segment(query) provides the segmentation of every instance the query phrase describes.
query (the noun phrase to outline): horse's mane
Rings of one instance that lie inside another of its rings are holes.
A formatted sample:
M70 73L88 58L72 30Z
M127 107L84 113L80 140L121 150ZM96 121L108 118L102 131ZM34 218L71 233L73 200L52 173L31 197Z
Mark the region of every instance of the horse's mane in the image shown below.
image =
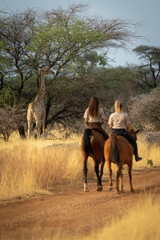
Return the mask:
M132 125L129 130L129 133L135 133L136 131L134 127Z

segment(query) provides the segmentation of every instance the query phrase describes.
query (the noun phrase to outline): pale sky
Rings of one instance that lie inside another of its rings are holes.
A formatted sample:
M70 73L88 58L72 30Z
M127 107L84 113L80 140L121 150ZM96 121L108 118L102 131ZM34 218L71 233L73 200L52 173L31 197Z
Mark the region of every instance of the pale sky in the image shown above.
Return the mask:
M18 11L26 9L31 8L39 10L50 9L55 9L59 7L66 8L73 4L86 4L88 5L87 9L84 13L84 15L97 16L102 17L108 19L121 18L124 20L130 21L134 23L141 23L138 34L144 37L143 39L139 40L135 40L132 44L128 45L128 51L124 50L110 50L109 57L114 60L114 62L110 62L111 66L126 66L126 64L139 64L140 62L136 54L132 52L132 49L140 45L146 45L151 46L160 47L160 26L159 28L160 20L160 0L0 0L0 10L7 10L7 12L18 10Z

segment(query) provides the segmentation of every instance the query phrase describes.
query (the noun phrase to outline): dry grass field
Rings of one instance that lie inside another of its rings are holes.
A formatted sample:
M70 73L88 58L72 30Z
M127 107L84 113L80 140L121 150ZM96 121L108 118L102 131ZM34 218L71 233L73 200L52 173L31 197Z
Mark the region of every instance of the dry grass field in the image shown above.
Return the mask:
M80 137L76 137L66 140L33 140L35 139L27 140L19 140L14 137L7 143L1 141L0 146L0 153L1 157L0 162L0 174L1 178L0 191L0 200L8 199L8 198L43 192L47 193L52 190L61 186L59 185L82 182L83 178L83 166L80 149ZM140 156L142 156L143 160L137 163L133 159L133 169L141 169L152 166L148 163L153 163L153 166L160 166L160 148L157 144L151 145L145 142L138 142ZM91 158L88 162L89 178L95 175L93 169L93 164ZM107 169L104 169L105 174L107 174Z
M87 237L82 240L101 240L105 239L112 240L121 240L119 239L128 240L159 240L160 238L160 230L159 226L160 216L160 197L156 198L156 201L151 194L145 196L145 199L141 200L140 199L131 210L125 215L120 219L113 219L110 225L109 226L107 225L100 230L99 232L92 234L88 237Z
M0 192L0 200L2 200L14 197L44 192L49 193L50 189L58 188L59 185L76 182L82 180L82 167L81 160L79 143L79 139L72 140L64 142L65 141L57 141L43 140L37 141L33 139L29 140L17 140L11 139L11 142L6 143L1 142L0 149L1 158L0 161L0 173L1 177Z
M71 206L75 204L77 213L81 207L82 201L92 201L87 203L89 208L93 205L101 207L106 204L105 198L109 198L108 207L115 201L116 204L122 203L123 214L116 206L114 214L109 213L107 221L101 213L100 217L104 220L98 231L90 231L88 235L77 233L76 237L65 234L62 229L54 232L53 238L53 232L51 227L41 232L41 235L37 237L37 233L32 232L29 238L21 237L12 239L40 239L38 240L65 239L87 240L94 239L100 240L102 239L115 240L119 239L142 240L160 239L159 220L160 222L160 192L158 186L155 193L154 189L157 185L156 178L154 187L154 178L150 184L146 187L152 189L143 192L143 196L139 194L144 186L140 186L141 182L135 181L135 185L141 187L134 196L128 195L128 193L117 197L113 192L113 198L108 194L108 190L104 189L102 199L97 191L92 192L96 188L95 176L92 159L88 160L89 182L95 185L91 185L91 199L86 199L87 194L83 193L83 166L80 149L80 137L75 136L66 140L37 140L31 139L22 141L15 137L11 138L8 143L0 142L0 206L0 213L5 216L5 211L10 211L11 203L14 203L15 211L18 209L18 201L24 200L24 205L28 199L40 199L44 196L52 197L53 196L64 194L64 206L67 210L67 200ZM156 144L150 144L138 140L139 151L139 155L143 157L143 160L137 163L133 159L133 171L135 171L135 177L141 177L137 174L150 169L157 169L160 165L160 147ZM13 222L18 220L13 220L10 222L7 218L5 223L1 222L1 230L0 239L11 239L10 234L14 228L12 229ZM108 186L108 176L106 166L104 169L104 176L105 186ZM25 223L25 217L22 221L26 229L29 223ZM67 214L65 209L65 213L60 214L71 219ZM113 166L114 177L116 172L116 167ZM100 198L102 206L97 205ZM95 219L92 219L93 225L96 224ZM11 224L9 229L6 228L7 224ZM55 228L60 225L56 225L56 219L54 219L55 223ZM72 195L75 189L77 195ZM45 224L51 221L49 217ZM128 171L124 167L124 174ZM128 179L124 181L127 186ZM5 230L10 235L5 235ZM89 214L92 214L92 207ZM71 196L69 192L72 188ZM98 217L97 222L101 221ZM147 175L143 176L147 179ZM56 201L56 196L53 200ZM78 223L81 224L81 219ZM58 215L60 211L57 210ZM66 197L65 192L68 194ZM50 211L49 209L44 211Z

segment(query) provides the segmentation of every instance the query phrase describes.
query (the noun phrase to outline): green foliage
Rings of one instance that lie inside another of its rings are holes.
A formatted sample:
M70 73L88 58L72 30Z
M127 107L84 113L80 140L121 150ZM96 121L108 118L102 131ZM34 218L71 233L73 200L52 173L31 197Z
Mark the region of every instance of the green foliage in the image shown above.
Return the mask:
M156 130L160 130L160 96L160 87L158 87L156 88L149 92L151 93L142 94L132 99L132 102L130 106L130 115L135 124L139 125L142 127L141 128L152 131Z
M142 59L148 62L149 61L154 62L152 63L156 63L160 61L160 48L152 46L141 45L132 50L136 53L136 54L140 56L140 59Z
M137 67L137 71L138 71L140 76L139 79L139 83L144 90L147 91L151 89L155 88L159 85L160 69L160 48L152 46L141 45L134 49L133 50L139 57L142 61L142 63L141 65Z
M147 162L147 166L148 164L151 168L153 165L153 161L148 159Z
M0 107L2 107L6 105L13 106L15 103L16 105L17 100L16 102L16 98L12 90L8 87L5 87L7 88L2 88L4 89L0 90Z
M28 103L33 100L37 92L37 84L39 80L39 68L44 65L53 69L55 73L53 77L48 80L45 76L46 89L45 100L47 116L47 124L50 123L54 124L55 121L66 124L81 117L91 95L95 94L108 102L112 100L118 91L122 93L122 84L126 83L126 71L116 69L117 73L106 69L107 59L105 54L99 54L100 49L104 50L113 47L122 47L133 36L128 23L118 19L107 20L98 18L93 18L86 16L81 17L82 6L76 5L64 10L61 9L46 11L40 14L33 10L27 10L19 13L15 12L1 19L1 23L0 34L1 38L0 47L0 81L1 87L0 106L4 106L5 104L12 105L16 102L17 104L25 102L27 108ZM111 95L107 92L111 90Z

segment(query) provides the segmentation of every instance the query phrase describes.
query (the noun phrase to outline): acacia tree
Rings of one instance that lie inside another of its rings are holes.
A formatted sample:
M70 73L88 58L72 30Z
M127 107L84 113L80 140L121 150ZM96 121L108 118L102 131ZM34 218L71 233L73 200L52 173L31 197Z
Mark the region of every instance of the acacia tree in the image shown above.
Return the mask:
M142 63L141 65L137 67L137 70L140 74L139 82L142 88L145 89L151 89L156 88L158 84L160 81L160 48L151 46L140 45L142 46L137 47L134 49L133 50L139 57L142 61Z
M153 130L160 130L160 107L159 109L160 103L160 87L158 87L154 89L149 93L140 95L133 99L133 100L130 107L130 115L133 121L139 126L144 129L148 129L150 128Z
M26 47L29 43L32 36L33 36L35 25L35 12L31 10L27 10L27 11L19 13L13 13L10 15L5 15L3 19L3 23L1 23L0 37L3 44L3 47L0 48L0 52L1 58L5 59L5 61L3 61L3 66L5 65L6 70L6 74L5 78L8 80L9 77L18 79L18 84L14 84L14 87L12 86L15 91L16 91L17 97L21 98L21 93L24 86L25 81L27 81L34 74L33 70L33 66L32 69L28 64L29 59L26 56ZM1 74L2 72L2 67L1 69Z
M58 113L65 112L64 117L68 115L67 113L70 105L74 101L68 99L65 103L58 105L57 113L51 111L55 103L55 82L66 76L65 80L71 79L70 83L71 89L75 90L71 83L75 82L75 76L69 71L70 67L78 57L83 55L92 50L98 50L112 47L116 48L125 46L125 44L133 35L131 27L127 22L119 19L106 20L97 18L80 17L84 6L80 5L76 5L64 10L60 8L56 10L46 11L40 14L32 10L28 10L20 13L14 13L4 18L2 26L0 30L0 37L4 47L1 48L0 55L2 56L11 62L11 66L6 75L7 82L8 84L8 75L17 83L15 85L12 80L10 84L13 90L17 91L17 95L20 102L24 93L24 86L27 82L32 81L33 76L38 76L38 68L43 65L54 69L55 73L53 81L48 81L49 88L47 90L46 106L47 114L47 125L55 120L55 114L61 119L62 115ZM36 92L31 91L26 100L31 101Z
M11 134L15 131L20 127L22 127L22 124L25 125L24 119L24 115L26 115L25 110L16 106L11 106L13 107L7 106L5 108L1 108L0 106L0 136L2 136L4 140L4 141L8 141Z

